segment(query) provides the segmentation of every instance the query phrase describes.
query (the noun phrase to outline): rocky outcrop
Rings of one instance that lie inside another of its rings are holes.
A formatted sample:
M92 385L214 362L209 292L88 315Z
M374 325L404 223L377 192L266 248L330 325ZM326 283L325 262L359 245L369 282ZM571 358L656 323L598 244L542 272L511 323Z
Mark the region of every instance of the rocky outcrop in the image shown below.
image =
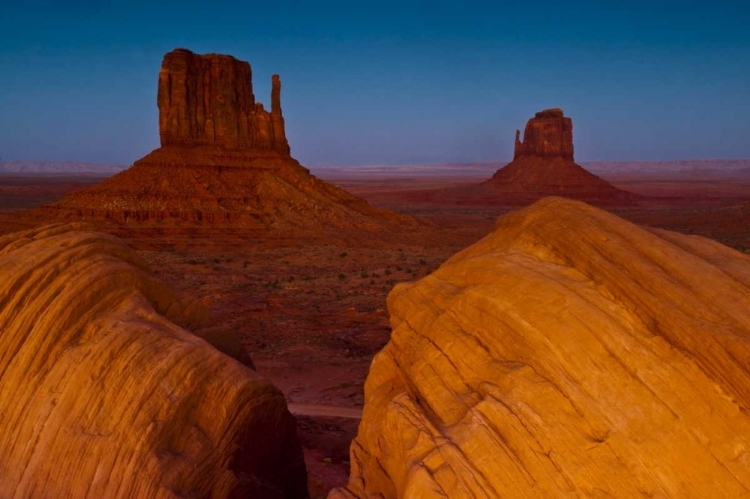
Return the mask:
M213 54L201 56L184 49L178 49L165 55L159 78L158 100L161 146L136 162L132 167L89 189L71 193L57 203L40 208L34 215L68 219L108 219L119 223L196 225L203 224L269 229L336 227L378 230L404 225L412 226L418 223L412 218L370 206L367 202L317 178L290 156L281 106L281 82L277 75L272 76L271 113L255 101L252 90L250 65L229 56Z
M549 198L498 219L494 232L450 259L432 274L414 283L397 285L387 299L393 331L389 344L375 357L366 383L364 416L351 450L352 475L347 489L333 492L331 498L432 497L681 497L748 497L750 493L750 257L707 239L640 227L583 203L557 198Z
M250 65L231 56L218 54L198 55L186 49L177 49L164 56L158 84L159 130L162 146L178 146L182 147L213 146L223 149L262 152L272 152L288 155L290 151L285 133L280 101L281 82L277 74L272 76L272 104L270 113L264 109L262 103L256 103L252 85L252 74Z
M79 227L55 225L0 237L0 497L108 498L233 497L303 498L307 496L305 469L293 419L287 409L283 394L255 371L214 348L209 342L240 359L245 355L232 333L217 328L207 310L197 301L178 297L157 280L132 250L116 238L99 233L80 231Z
M555 108L536 113L534 117L527 122L524 132L524 141L520 142L520 130L516 131L514 159L531 156L551 158L560 158L573 161L573 150L572 119L564 116L563 109Z
M626 205L636 203L640 197L632 193L616 188L608 182L589 172L574 162L573 151L572 120L564 116L562 110L556 108L539 112L526 124L523 143L516 131L514 160L496 172L489 180L485 181L475 193L478 198L498 198L498 202L507 202L511 204L527 204L545 196L553 195L582 200L599 205Z

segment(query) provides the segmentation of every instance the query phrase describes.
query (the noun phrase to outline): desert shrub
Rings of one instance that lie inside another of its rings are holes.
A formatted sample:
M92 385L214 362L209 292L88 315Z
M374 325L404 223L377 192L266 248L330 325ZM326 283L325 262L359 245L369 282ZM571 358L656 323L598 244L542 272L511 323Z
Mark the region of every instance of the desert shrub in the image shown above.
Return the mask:
M342 252L339 256L342 258L346 257L349 254L346 252Z
M424 259L420 259L419 262L420 265L426 265L426 261Z
M347 276L343 273L339 273L338 275L338 279L340 280L344 280L346 277Z
M385 275L390 275L392 274L391 270L387 268L384 272Z
M360 274L360 275L362 278L366 278L370 276L369 275L368 272L364 271L363 270Z

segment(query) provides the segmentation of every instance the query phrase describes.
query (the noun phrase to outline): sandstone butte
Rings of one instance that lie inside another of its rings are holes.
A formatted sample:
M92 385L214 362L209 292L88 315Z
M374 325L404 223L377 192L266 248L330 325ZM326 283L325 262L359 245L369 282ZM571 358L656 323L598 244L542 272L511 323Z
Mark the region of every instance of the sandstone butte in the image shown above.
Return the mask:
M634 194L618 189L574 162L573 127L571 118L565 117L561 108L542 110L527 122L524 132L524 141L520 141L520 130L516 131L514 154L513 161L496 172L484 185L522 201L535 200L544 196L555 195L602 204L626 204L635 202L639 197Z
M73 225L55 224L0 237L0 436L0 497L97 498L257 497L262 498L307 498L305 467L292 416L288 411L283 394L253 370L231 333L217 328L206 308L197 301L176 296L151 273L134 252L113 236L79 230ZM247 366L213 347L208 342L243 361Z
M198 55L186 49L177 49L164 55L158 82L159 129L161 146L134 163L132 167L88 189L72 193L59 202L39 209L40 214L76 218L110 219L119 222L161 222L226 224L260 228L294 226L306 227L318 225L337 227L378 228L385 224L416 224L414 219L370 206L367 202L315 177L291 157L281 105L281 82L277 74L272 76L271 111L267 111L254 97L250 64L230 56L214 54Z
M432 274L416 282L397 285L387 298L393 333L387 346L375 357L365 387L364 415L351 450L352 470L348 488L332 491L330 498L496 498L609 497L750 498L750 257L708 239L637 226L580 202L551 197L498 219L494 232L451 258Z

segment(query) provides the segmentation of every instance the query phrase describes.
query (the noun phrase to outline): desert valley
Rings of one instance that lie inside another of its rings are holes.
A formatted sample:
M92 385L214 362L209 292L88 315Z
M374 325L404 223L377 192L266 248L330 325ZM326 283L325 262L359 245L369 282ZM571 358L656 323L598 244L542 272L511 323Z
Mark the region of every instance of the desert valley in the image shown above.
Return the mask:
M306 167L294 157L295 144L288 139L280 75L271 76L269 109L256 98L251 64L231 56L178 48L165 54L155 80L159 146L127 167L101 163L0 160L0 497L224 497L334 499L556 497L750 497L750 159L576 162L578 118L559 108L532 109L516 130L496 130L512 147L505 160L435 164Z

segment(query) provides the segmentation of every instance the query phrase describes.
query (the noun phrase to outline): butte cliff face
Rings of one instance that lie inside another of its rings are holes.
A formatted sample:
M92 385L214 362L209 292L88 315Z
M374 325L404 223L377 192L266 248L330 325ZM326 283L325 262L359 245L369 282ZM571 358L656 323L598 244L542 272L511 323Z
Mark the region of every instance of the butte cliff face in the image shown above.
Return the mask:
M555 108L536 113L535 117L529 120L525 128L523 141L520 140L520 132L516 131L514 159L511 163L500 169L487 181L481 185L492 190L483 194L492 196L492 191L500 193L513 204L526 204L547 195L557 195L604 205L632 204L638 200L637 195L618 189L599 177L589 172L574 162L573 129L571 118L565 117L561 109Z
M174 296L123 242L105 234L81 231L75 226L54 225L0 237L0 478L0 497L112 498L242 497L307 498L305 468L293 418L288 412L283 394L253 370L212 347L209 342L240 358L227 332L219 331L206 309L197 301Z
M277 74L272 76L271 112L266 111L261 103L255 101L252 85L252 74L250 64L230 56L215 54L197 55L187 49L177 49L165 55L159 75L158 90L159 125L161 145L181 147L209 146L227 150L265 151L288 155L290 150L285 134L280 98L281 82Z
M290 156L281 107L281 82L276 74L272 79L271 110L267 112L253 95L250 64L225 55L197 55L185 49L177 49L164 56L158 82L159 127L161 146L136 162L132 167L89 189L72 193L59 202L39 209L40 215L70 218L100 218L131 223L203 223L262 228L312 227L329 226L343 228L380 229L387 226L416 224L413 219L373 207L363 200L317 178Z
M555 108L536 113L534 118L528 121L524 131L524 143L520 139L520 131L516 130L514 160L524 157L541 157L558 158L573 161L573 153L572 119L564 116L563 109Z
M450 259L431 275L414 283L397 285L387 299L393 331L389 344L375 357L366 383L364 416L351 450L352 473L348 488L332 492L333 498L416 497L682 497L746 497L750 492L750 257L707 239L640 227L583 203L557 198L549 198L498 219L494 232Z

